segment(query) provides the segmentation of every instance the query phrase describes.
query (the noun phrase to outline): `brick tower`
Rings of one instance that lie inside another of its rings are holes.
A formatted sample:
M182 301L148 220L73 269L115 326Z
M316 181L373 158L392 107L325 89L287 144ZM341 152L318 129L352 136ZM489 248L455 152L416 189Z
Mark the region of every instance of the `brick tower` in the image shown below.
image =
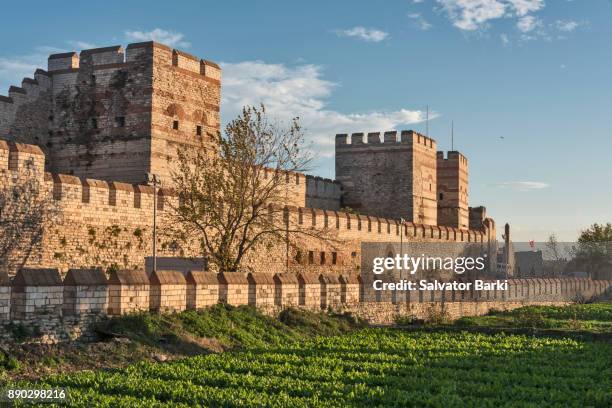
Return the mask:
M469 228L468 198L468 161L466 157L457 151L448 151L446 159L443 152L439 151L437 154L437 183L438 203L437 207L438 215L438 225L459 228Z
M0 137L40 145L47 155L47 170L75 175L81 177L137 183L146 181L146 173L153 172L167 180L177 149L193 149L213 146L220 128L219 112L221 71L216 64L154 42L129 44L126 49L116 46L51 55L48 60L48 71L37 70L32 78L24 78L21 87L10 87L8 97L0 97Z
M380 140L380 133L369 133L365 142L363 133L353 133L349 144L347 134L336 134L336 161L335 165L336 179L342 184L342 206L353 208L360 213L396 219L403 218L409 221L433 225L437 225L436 182L436 141L413 131L402 131L398 142L396 131L384 132L384 140Z

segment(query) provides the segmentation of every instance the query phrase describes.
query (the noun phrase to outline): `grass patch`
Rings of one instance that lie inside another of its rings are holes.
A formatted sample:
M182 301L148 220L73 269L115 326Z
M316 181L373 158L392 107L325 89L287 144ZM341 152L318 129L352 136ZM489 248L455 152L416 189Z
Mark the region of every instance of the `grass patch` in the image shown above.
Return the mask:
M350 315L329 315L294 309L283 310L278 318L265 315L250 306L235 307L223 304L219 304L203 311L187 311L175 314L163 315L147 313L141 313L111 318L97 325L98 332L125 337L135 341L151 345L161 342L180 343L187 337L214 338L225 348L255 348L269 346L277 346L318 336L329 336L343 334L362 326L362 323Z
M465 327L493 327L550 329L572 332L571 331L612 334L612 303L595 303L591 304L579 304L563 306L528 306L504 312L494 311L485 316L479 316L463 317L454 322L455 325Z

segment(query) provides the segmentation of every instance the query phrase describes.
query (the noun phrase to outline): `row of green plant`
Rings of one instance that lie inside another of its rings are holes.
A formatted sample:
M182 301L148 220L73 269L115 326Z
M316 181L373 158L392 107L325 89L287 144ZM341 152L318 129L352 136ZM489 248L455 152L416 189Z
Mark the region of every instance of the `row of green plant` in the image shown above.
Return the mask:
M461 318L454 323L460 326L485 327L510 327L584 331L599 333L612 333L612 303L593 303L591 304L578 304L563 306L528 306L508 311L492 311L486 316L471 316Z
M365 329L341 336L323 337L282 346L277 345L242 351L195 357L163 364L142 363L117 371L86 372L56 376L43 381L46 387L68 387L71 406L87 407L91 406L114 407L144 406L311 407L381 406L390 407L427 406L435 407L466 406L492 407L505 406L542 406L609 407L612 403L612 344L500 334L492 335L462 332L408 332L390 329Z

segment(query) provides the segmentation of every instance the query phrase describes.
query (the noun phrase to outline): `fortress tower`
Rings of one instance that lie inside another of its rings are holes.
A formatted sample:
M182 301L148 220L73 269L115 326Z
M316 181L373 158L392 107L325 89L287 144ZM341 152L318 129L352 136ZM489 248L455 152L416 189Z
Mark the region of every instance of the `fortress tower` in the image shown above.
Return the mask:
M379 133L368 133L365 142L363 133L353 133L349 144L347 134L336 134L336 161L335 168L337 181L342 185L342 206L353 208L359 213L397 219L401 218L418 223L437 225L437 210L436 195L437 191L436 158L436 141L413 131L402 131L398 140L396 131L385 132L382 142Z
M154 42L129 44L126 49L116 46L51 55L48 60L48 71L37 70L32 78L24 78L21 87L10 87L8 97L0 96L0 137L41 146L47 156L47 170L89 178L136 183L146 182L146 174L152 172L167 180L177 149L213 148L220 129L219 111L221 71L216 64Z
M457 151L449 151L446 158L443 151L437 152L437 213L438 225L459 228L469 228L468 196L468 161L466 157Z

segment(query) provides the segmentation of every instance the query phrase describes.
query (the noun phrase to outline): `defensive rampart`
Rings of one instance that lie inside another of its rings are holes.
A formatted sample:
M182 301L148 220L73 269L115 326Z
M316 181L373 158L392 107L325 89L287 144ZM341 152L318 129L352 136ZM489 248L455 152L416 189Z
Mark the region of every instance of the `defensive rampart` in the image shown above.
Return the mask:
M58 268L63 276L68 269L97 266L106 268L113 265L120 268L135 269L143 268L145 258L151 254L151 232L153 220L153 190L152 186L82 178L72 175L45 173L45 156L39 146L0 141L0 188L5 188L24 175L37 178L45 194L49 194L59 210L61 216L58 223L47 228L42 244L33 250L26 265L31 267ZM287 202L285 208L291 221L304 227L328 230L334 242L321 242L315 239L304 239L300 246L287 252L284 244L274 248L252 254L245 264L255 272L268 272L286 269L322 271L353 272L360 263L359 255L361 242L438 241L495 243L495 227L493 221L487 218L475 219L470 229L421 224L371 216L305 207L306 203L307 178L304 174L287 173L285 177ZM158 255L169 257L201 256L191 249L174 246L169 238L164 236L165 226L169 221L169 207L176 202L176 196L171 190L162 188L157 190L158 238ZM315 185L322 182L321 195L335 195L325 180L314 180Z
M453 319L465 315L485 314L492 308L501 310L510 309L529 304L561 304L581 298L590 298L609 293L612 289L612 281L581 279L530 279L508 280L508 290L470 291L435 291L404 297L402 301L388 302L363 302L364 287L357 275L328 273L273 274L214 273L192 270L185 276L177 271L158 271L150 276L141 271L120 270L112 272L108 279L101 270L70 270L63 282L57 269L21 269L11 282L0 280L0 324L3 328L1 337L9 337L16 327L23 333L29 333L41 342L53 342L92 337L91 324L107 316L120 315L144 311L173 313L189 309L202 309L220 302L232 305L250 305L272 314L288 307L296 307L319 311L349 311L375 324L393 324L399 316L425 318L431 308L444 308Z

